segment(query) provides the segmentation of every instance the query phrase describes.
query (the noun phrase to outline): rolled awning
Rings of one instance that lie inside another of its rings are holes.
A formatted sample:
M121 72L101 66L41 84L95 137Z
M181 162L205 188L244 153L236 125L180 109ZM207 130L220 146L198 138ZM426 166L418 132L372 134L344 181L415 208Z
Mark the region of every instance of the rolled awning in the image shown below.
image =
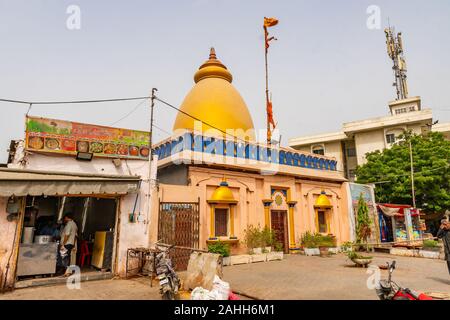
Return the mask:
M41 171L20 170L14 169L0 169L0 196L4 197L17 196L32 196L83 195L101 194L110 195L119 195L137 192L139 188L140 176L123 176L101 175L78 174Z

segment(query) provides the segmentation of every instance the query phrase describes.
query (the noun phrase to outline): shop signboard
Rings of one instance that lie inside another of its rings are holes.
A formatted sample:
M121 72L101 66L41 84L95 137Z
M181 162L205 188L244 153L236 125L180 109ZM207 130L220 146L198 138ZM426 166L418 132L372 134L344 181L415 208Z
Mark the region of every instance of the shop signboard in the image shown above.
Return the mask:
M365 201L368 206L374 206L375 201L373 195L374 195L373 186L371 185L360 184L354 183L349 183L352 202L355 205L357 205L359 199L361 194L362 194Z
M68 121L26 116L26 149L33 152L51 153L71 155L75 155L79 152L87 152L92 153L96 157L104 157L134 159L148 159L149 153L149 133L144 131L133 130L94 125Z
M375 202L374 188L373 185L353 183L349 183L349 187L351 203L350 210L350 219L352 234L351 238L354 240L356 239L356 225L358 206L358 204L361 194L369 209L369 215L372 221L371 227L372 231L371 236L368 240L370 242L379 242L379 232L378 219Z

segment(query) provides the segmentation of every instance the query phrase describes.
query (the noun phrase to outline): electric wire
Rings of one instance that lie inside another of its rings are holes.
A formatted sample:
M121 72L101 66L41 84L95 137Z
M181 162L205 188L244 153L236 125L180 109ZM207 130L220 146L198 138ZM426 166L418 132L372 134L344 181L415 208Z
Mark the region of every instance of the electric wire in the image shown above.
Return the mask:
M152 98L149 96L144 96L142 97L137 97L115 98L107 99L85 100L80 100L58 101L31 101L19 100L0 98L0 102L5 102L21 104L44 105L67 104L73 104L94 103L113 102L139 100Z
M153 128L154 127L164 133L169 134L167 135L172 135L172 133L162 128L155 124L153 124Z
M0 98L0 102L5 102L21 104L29 104L27 115L31 109L32 105L44 105L67 104L97 103L141 100L135 107L122 117L110 125L114 125L119 122L126 118L132 114L147 100L151 98L151 96L143 96L139 97L115 98L106 99L84 100L55 101L31 101L19 100ZM155 95L154 99L171 108L197 121L199 121L212 128L222 133L235 139L243 142L247 142L247 141L206 122L197 117L190 114L160 98ZM171 133L164 129L154 124L153 126L159 130L171 136ZM389 179L385 181L370 182L368 183L377 184L391 182ZM447 166L431 169L427 169L427 171L433 171L442 169L448 167L448 164ZM408 174L394 175L389 178L392 178L410 175L409 172ZM413 174L420 174L423 172L416 172ZM342 172L346 171L340 170L335 171Z
M114 126L115 125L121 121L125 119L138 110L138 109L142 104L148 100L149 99L142 99L135 107L122 117L114 122L110 124L110 126Z

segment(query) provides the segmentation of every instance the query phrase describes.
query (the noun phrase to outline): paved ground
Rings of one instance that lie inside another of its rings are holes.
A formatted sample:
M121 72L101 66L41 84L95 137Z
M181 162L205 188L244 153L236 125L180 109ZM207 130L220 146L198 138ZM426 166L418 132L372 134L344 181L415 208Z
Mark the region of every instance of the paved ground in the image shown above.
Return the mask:
M0 294L0 300L36 300L51 300L55 299L62 300L101 300L105 299L122 300L126 299L135 300L147 300L160 299L159 292L157 286L150 287L150 282L148 278L134 278L129 280L103 280L82 282L79 290L76 289L70 290L64 285L43 286L23 289L18 289L13 292L5 293L4 295Z
M224 280L230 282L232 289L259 299L361 299L365 300L377 299L375 292L367 288L367 269L351 267L352 263L342 254L327 258L315 257L309 257L301 255L284 256L286 260L233 266L224 268ZM384 254L374 254L373 264L380 265L395 259L398 264L392 278L400 285L419 291L426 292L433 291L450 293L450 278L445 261L419 258L397 257ZM381 278L386 277L387 271L381 270Z
M285 256L284 261L279 261L224 267L224 280L229 282L233 291L259 299L377 299L375 292L368 289L366 283L369 276L366 269L350 267L352 264L343 254L328 258L310 257L299 255ZM0 300L5 299L76 299L80 300L121 299L143 300L160 299L157 286L150 287L148 278L136 278L128 280L107 280L83 282L80 290L70 290L64 285L18 289L13 292L0 295ZM394 280L401 285L409 287L418 291L450 292L450 278L444 261L419 258L395 257L376 253L373 264L378 265L385 264L386 261L397 260L397 269L394 273ZM381 277L385 277L387 271L382 271Z

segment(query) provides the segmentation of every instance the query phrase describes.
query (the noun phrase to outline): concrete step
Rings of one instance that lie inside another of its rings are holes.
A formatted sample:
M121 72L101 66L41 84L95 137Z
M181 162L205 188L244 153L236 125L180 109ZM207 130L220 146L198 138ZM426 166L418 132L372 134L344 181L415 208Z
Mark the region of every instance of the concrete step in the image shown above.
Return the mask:
M60 276L55 277L43 278L20 280L21 281L16 281L15 285L15 289L28 288L30 287L45 286L64 284L66 283L68 278ZM81 281L90 281L110 279L113 278L113 274L110 272L104 272L99 271L95 272L91 272L81 273Z

